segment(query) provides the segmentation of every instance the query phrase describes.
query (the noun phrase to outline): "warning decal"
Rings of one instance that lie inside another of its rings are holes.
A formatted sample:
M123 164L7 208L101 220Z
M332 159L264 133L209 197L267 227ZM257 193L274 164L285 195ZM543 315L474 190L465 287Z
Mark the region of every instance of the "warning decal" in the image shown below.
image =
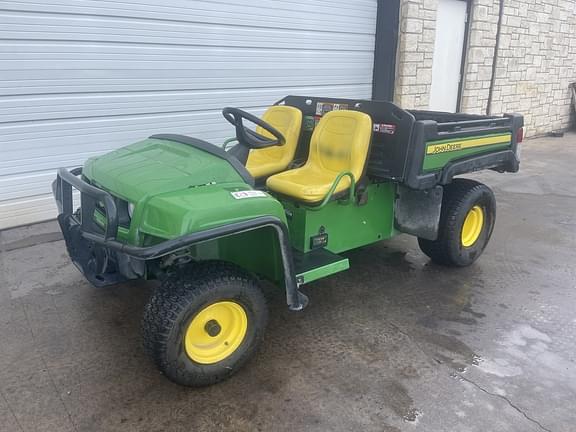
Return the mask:
M236 199L256 198L257 197L267 197L267 194L261 191L255 190L244 190L246 191L241 191L231 192L231 195Z
M373 131L376 132L385 134L394 135L396 130L396 125L392 124L378 123L374 123L373 126Z

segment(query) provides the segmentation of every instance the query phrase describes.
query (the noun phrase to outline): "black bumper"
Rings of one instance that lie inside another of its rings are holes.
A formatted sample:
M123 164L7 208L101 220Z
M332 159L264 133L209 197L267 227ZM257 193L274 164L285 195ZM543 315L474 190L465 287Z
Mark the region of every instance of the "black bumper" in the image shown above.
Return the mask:
M70 171L60 168L56 179L52 184L52 189L58 208L58 221L71 259L87 280L97 287L101 287L143 277L145 272L145 262L108 247L108 242L115 242L118 229L118 213L116 201L109 193L90 184L78 177L81 173L81 168ZM107 223L105 230L94 221L94 212L99 206L105 214ZM80 192L80 208L74 213L73 196L73 188Z

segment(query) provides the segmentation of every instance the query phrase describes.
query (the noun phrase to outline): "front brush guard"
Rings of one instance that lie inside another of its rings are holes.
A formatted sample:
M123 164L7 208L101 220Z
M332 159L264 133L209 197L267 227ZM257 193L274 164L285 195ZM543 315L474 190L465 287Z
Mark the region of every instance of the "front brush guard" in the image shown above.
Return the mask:
M272 216L263 216L189 234L146 247L129 245L116 240L118 229L118 213L114 198L109 193L90 184L78 177L81 173L81 168L70 171L61 168L52 186L59 212L58 218L71 259L88 280L96 286L104 286L144 276L145 261L157 259L186 248L196 243L271 226L277 234L280 246L284 274L287 302L290 310L302 310L307 304L308 300L306 296L299 292L295 274L294 263L287 227L280 219ZM98 205L104 208L106 223L104 229L95 223L93 215ZM79 190L81 197L81 205L79 212L73 213L72 188Z

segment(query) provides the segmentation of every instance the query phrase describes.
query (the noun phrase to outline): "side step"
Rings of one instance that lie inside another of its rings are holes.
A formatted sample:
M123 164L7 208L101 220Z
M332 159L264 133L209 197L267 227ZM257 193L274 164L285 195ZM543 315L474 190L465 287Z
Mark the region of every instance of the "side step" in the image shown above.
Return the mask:
M303 253L294 249L294 258L297 281L298 285L303 285L319 279L349 269L349 260L339 255L333 253L325 249L317 249L307 253Z

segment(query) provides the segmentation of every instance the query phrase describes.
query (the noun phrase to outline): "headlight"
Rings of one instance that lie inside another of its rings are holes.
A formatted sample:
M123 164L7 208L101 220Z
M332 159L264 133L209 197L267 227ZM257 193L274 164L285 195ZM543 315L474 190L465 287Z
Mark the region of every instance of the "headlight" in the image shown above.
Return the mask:
M133 216L134 208L135 208L134 204L130 203L128 203L128 214L131 219Z

